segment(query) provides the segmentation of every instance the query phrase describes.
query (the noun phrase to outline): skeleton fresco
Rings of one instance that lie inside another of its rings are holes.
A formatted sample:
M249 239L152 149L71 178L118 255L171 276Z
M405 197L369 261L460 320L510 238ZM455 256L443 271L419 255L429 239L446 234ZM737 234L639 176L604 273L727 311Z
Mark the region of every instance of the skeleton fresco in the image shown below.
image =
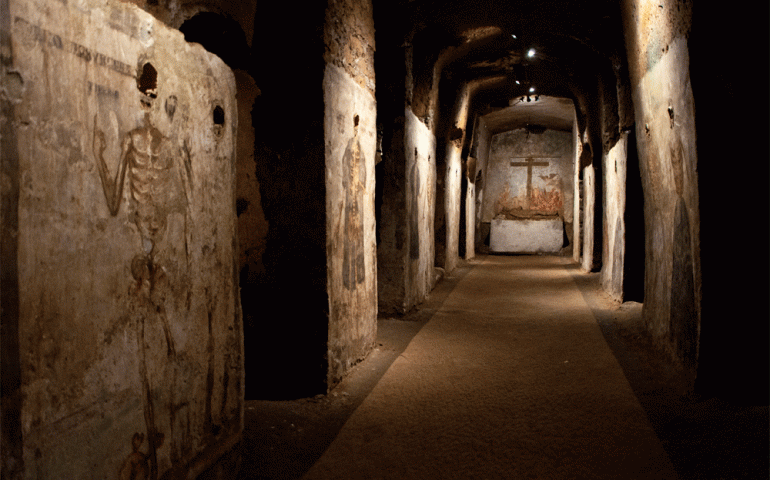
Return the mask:
M150 112L155 103L154 91L141 97L144 111L143 125L126 133L121 142L117 171L112 178L104 155L107 145L105 133L99 128L98 115L94 117L93 152L108 208L112 216L118 216L125 187L128 191L127 218L136 227L141 243L141 249L131 260L130 314L137 324L137 340L140 353L140 374L143 388L144 412L149 450L145 460L149 465L149 471L145 473L136 461L131 468L140 472L131 478L157 478L158 470L157 449L163 445L165 436L157 426L154 395L154 389L166 389L171 401L171 429L174 423L176 370L179 368L174 338L169 323L170 309L177 311L185 309L171 300L179 297L179 291L187 288L187 262L189 210L189 197L192 186L192 171L190 151L186 140L179 146L152 124ZM151 345L158 345L157 339L151 338L159 325L162 330L171 377L166 385L153 385L147 367L153 362L147 357L153 354ZM172 120L176 109L176 97L172 96L165 100L164 111ZM135 437L132 442L134 450L132 456L138 458L142 453L137 451L142 442ZM171 452L176 451L172 437ZM176 232L183 231L182 240Z
M236 79L226 63L129 2L104 1L12 0L2 5L4 67L10 72L0 88L8 122L1 122L4 165L12 160L9 177L12 245L2 264L13 262L16 310L9 335L14 341L3 355L15 369L12 451L3 448L3 459L12 458L22 476L40 478L158 479L182 476L207 449L235 440L241 432L243 368L242 323L236 268L235 165L237 120Z
M186 193L189 189L191 172L189 150L186 145L182 149L177 148L152 125L146 114L145 125L128 132L122 143L120 160L115 178L111 179L103 154L106 147L105 135L97 126L96 116L94 120L94 153L104 192L111 215L117 216L122 198L124 185L127 181L130 194L128 215L140 234L142 251L133 258L130 271L136 281L138 289L149 288L148 299L157 307L162 309L162 291L158 288L163 281L167 281L167 269L157 260L161 255L157 247L165 238L169 215L176 212L186 217L188 205ZM174 347L167 323L163 322L169 354L173 353ZM174 168L182 156L186 167L182 175Z

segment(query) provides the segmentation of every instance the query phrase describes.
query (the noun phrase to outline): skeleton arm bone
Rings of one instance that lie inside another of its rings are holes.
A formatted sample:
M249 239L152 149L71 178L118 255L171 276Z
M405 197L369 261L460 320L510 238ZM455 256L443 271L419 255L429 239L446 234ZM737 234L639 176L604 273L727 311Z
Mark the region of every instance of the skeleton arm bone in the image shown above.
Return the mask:
M192 168L191 149L189 144L189 140L185 138L181 149L179 174L181 178L187 202L188 209L192 204L193 176Z
M94 128L93 151L103 188L104 193L111 216L116 216L119 209L125 178L125 174L128 161L128 152L131 140L129 135L122 142L120 160L115 179L111 179L109 175L109 171L103 156L104 151L106 148L106 140L103 132L97 128L97 118L95 115L94 120Z

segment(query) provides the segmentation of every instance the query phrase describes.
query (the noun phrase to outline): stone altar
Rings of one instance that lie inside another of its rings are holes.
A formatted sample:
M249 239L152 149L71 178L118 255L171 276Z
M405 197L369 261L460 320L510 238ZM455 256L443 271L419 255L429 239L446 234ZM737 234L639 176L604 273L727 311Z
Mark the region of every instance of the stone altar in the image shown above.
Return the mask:
M557 217L548 217L544 218L511 220L502 218L496 218L491 221L490 251L497 253L556 253L560 251L563 245L563 221Z

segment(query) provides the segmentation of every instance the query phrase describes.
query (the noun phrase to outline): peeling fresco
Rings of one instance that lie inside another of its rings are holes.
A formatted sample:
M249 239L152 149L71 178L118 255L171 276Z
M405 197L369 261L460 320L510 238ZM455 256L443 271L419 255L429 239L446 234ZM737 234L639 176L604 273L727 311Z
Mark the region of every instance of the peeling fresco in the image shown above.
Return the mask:
M558 216L563 206L563 203L561 191L557 190L546 191L539 188L533 188L529 196L523 195L512 197L509 187L505 189L496 200L494 210L495 214L495 218L503 217L507 219L528 218L540 216Z
M523 129L494 135L490 149L487 181L484 187L484 198L481 208L481 220L490 222L494 218L510 220L544 218L550 217L559 218L566 222L571 222L573 211L571 187L573 175L572 160L572 141L570 133L548 130L542 134L533 135Z
M436 213L436 196L437 172L435 156L436 146L436 139L429 129L415 115L408 105L405 109L405 123L406 181L405 190L406 194L405 211L409 233L409 250L405 263L404 294L400 306L400 312L407 312L426 298L436 281L434 264L437 254L435 245L434 224L433 220Z
M366 160L362 158L361 144L358 139L358 116L355 116L354 136L349 142L342 159L343 182L342 186L346 197L343 229L344 233L344 246L342 272L343 284L347 290L353 290L365 280L363 215L364 195L366 184Z
M236 114L234 75L221 61L129 3L85 1L76 3L41 0L35 3L10 1L11 39L15 54L12 67L22 80L13 122L19 148L19 361L21 372L21 420L25 478L82 478L159 479L173 472L182 476L194 458L210 447L241 435L242 403L242 330L236 273L237 249L234 184ZM105 17L137 28L119 29L102 21Z
M374 345L376 333L377 292L376 279L376 241L374 211L374 166L376 147L376 108L373 96L343 69L332 63L327 63L324 77L324 91L325 109L324 134L326 145L326 250L327 280L326 289L329 301L327 353L328 366L326 383L328 390L338 383L351 367L366 356Z

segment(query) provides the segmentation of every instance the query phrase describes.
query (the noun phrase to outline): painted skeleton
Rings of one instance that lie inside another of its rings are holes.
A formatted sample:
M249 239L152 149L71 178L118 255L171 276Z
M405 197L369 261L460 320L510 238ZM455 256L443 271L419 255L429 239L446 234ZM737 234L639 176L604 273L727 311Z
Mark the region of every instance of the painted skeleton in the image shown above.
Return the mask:
M139 367L145 401L145 418L149 448L148 455L141 454L145 463L134 461L129 468L140 468L135 478L157 478L158 470L157 450L163 443L163 435L157 427L146 360L148 344L146 329L148 320L155 319L159 322L165 336L167 357L175 364L176 350L167 312L167 293L184 282L174 260L177 254L173 245L175 239L166 238L170 219L182 217L185 228L184 248L186 253L192 170L188 142L181 147L177 146L151 123L149 111L144 113L144 125L127 132L122 141L116 176L111 178L104 157L107 142L104 134L98 127L97 117L94 118L93 150L107 205L112 216L117 216L123 196L124 183L128 183L129 198L128 217L136 227L141 238L142 252L135 255L131 263L131 273L135 281L130 289L133 300L130 306L138 321L138 345L142 354ZM171 399L173 403L175 381L171 379ZM139 458L138 446L134 445L134 456ZM167 115L173 116L167 105Z

